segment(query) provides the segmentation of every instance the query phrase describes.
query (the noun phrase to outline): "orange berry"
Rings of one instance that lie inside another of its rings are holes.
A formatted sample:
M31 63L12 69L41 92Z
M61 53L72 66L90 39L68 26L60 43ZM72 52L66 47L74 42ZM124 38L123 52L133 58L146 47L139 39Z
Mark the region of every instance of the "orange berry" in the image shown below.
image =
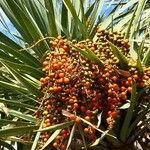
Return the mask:
M129 82L133 80L132 79L131 77L128 77L128 80Z
M129 91L131 94L132 90L132 87L128 87L127 91L128 89L128 93Z
M75 121L78 125L79 123L80 125L81 121L80 117L76 117Z
M117 91L119 90L119 88L117 84L114 84L112 85L114 90Z
M63 78L64 82L65 84L66 82L66 84L70 82L69 78L65 77Z
M117 111L113 111L112 113L111 111L111 117L115 119L117 117L118 113Z
M69 117L71 121L72 119L74 121L76 118L77 117L73 114L72 113Z
M78 103L74 103L74 107L75 109L79 108L79 107Z
M121 88L122 93L123 92L127 90L126 89L123 85Z
M58 147L58 143L54 142L53 145L53 147L57 148Z
M87 110L86 113L87 116L92 116L93 113L91 112L93 111Z
M48 61L44 61L43 64L43 66L45 66L49 64L49 62Z
M66 75L62 72L57 75L61 78L62 78Z
M45 79L44 78L40 78L40 82L43 83L45 82Z
M50 80L50 77L46 76L48 77L45 77L45 80L48 81Z
M134 77L133 78L136 80L138 79L138 75L136 74L132 76Z
M48 111L46 109L43 113L43 115L47 115L48 113Z
M45 142L48 140L46 137L42 140Z
M69 47L66 45L64 45L63 48L66 52L69 51Z
M60 68L63 64L61 61L57 63L59 67L60 65Z
M46 123L43 123L42 128L46 128Z
M90 121L90 117L88 115L87 117L86 115L85 120Z
M121 92L120 96L122 100L127 100L127 97L125 92Z
M84 132L88 134L89 130L88 128L84 128Z
M63 78L61 78L57 80L57 83L63 83Z

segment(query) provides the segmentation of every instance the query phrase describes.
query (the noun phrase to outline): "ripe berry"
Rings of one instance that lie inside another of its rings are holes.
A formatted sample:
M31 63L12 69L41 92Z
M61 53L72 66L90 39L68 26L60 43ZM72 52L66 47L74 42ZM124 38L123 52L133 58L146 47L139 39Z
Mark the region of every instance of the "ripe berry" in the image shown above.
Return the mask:
M80 117L76 117L75 122L78 124L82 123L81 122L81 118Z
M62 72L61 73L60 72L58 76L61 78L62 78L66 75Z
M72 114L69 116L70 120L71 120L75 121L76 117L74 114Z

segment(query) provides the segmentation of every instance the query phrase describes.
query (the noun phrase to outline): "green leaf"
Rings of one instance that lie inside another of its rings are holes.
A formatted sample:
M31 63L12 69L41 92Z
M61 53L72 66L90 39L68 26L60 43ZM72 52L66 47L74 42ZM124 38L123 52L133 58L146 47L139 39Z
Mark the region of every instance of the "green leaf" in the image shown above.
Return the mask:
M145 66L148 67L150 66L150 48L149 48L146 53L143 59L143 61L142 61Z
M84 38L87 38L87 32L85 31L85 27L82 23L78 17L77 13L76 13L75 9L70 0L63 0L63 1L67 8L71 13L73 17L76 24L77 26L78 24L81 33Z
M140 121L144 121L142 120L144 119L146 114L148 114L150 106L150 104L149 104L146 109L142 110L143 111L139 113L136 118L129 127L128 131L127 136L130 136L131 133L134 128L136 128L136 127Z
M20 135L27 134L30 132L32 132L32 131L37 129L39 126L31 125L33 126L27 126L15 127L7 129L1 129L0 132L1 137L16 136Z
M101 12L104 5L104 2L106 1L102 0L96 0L95 3L93 11L90 16L90 26L89 30L90 36L92 34L94 27L95 24L97 20L99 15Z
M127 29L125 33L125 39L128 39L130 36L131 29L135 16L135 15L137 8L136 8L133 13L131 18L128 24Z
M20 92L23 93L29 93L29 91L25 88L17 85L13 83L9 83L2 81L0 81L0 86L5 87L3 88L9 89L13 91L15 90Z
M38 130L35 131L37 132L50 131L55 131L56 130L65 128L72 125L73 124L72 120L71 122L68 122L62 123L48 127Z
M15 105L16 107L23 108L27 108L28 109L29 108L35 110L35 107L30 105L19 102L17 101L19 100L11 100L13 99L9 100L8 100L0 98L0 102L5 103L8 105L12 106Z
M49 26L51 33L51 35L55 37L58 36L57 26L56 25L55 18L53 2L52 0L45 0L45 6L48 11L47 10L47 15Z
M101 136L101 137L95 140L95 141L91 146L91 147L96 146L100 143L101 139L102 141L103 139L109 131L110 130L106 130Z
M24 5L22 5L20 1L10 0L12 1L6 0L8 5L9 5L9 7L15 16L17 20L18 22L19 20L19 22L23 28L25 30L26 34L30 35L30 44L34 41L38 41L38 40L43 38L43 36L39 28L29 11ZM35 52L37 56L41 58L43 54L49 47L45 41L41 42L43 43L41 47L39 44L39 48L35 48L34 51Z
M11 62L15 62L15 63L19 62L19 61L5 53L6 52L0 51L0 58L11 61Z
M138 56L140 59L141 61L143 58L143 54L144 54L143 50L144 50L145 39L143 39L140 45L138 52Z
M18 62L19 59L19 62L22 62L33 67L34 67L38 68L42 66L40 62L38 62L40 61L36 59L33 55L29 53L25 50L20 50L21 48L19 49L15 48L17 49L13 49L9 43L8 45L2 44L0 42L0 49L2 49L6 54L7 52L7 57L6 56L5 60L10 60L7 58L12 57L10 58L15 60L11 61L14 62ZM13 55L13 57L9 56L9 54ZM2 59L3 57L0 55L0 56ZM17 61L16 59L13 58L17 58Z
M101 124L102 114L104 112L101 112L101 113L97 115L98 123L97 124L97 128L99 128Z
M1 32L0 31L0 36L1 42L7 44L5 45L9 45L11 48L16 49L22 49L22 47L16 43L11 39Z
M86 50L83 50L77 47L73 46L77 51L78 51L85 57L92 61L101 66L103 66L103 62L95 55L96 54L89 49L87 47Z
M10 144L8 144L8 143L1 140L0 141L1 148L2 146L4 150L5 148L9 150L15 150L15 148Z
M9 124L19 126L31 125L31 123L27 122L19 121L15 121L4 119L0 119L0 126L3 125L1 126L5 126Z
M37 144L38 144L41 133L42 132L37 132L32 145L31 150L36 150ZM39 129L42 129L42 126L44 122L44 118L43 121L42 121L40 126Z
M61 130L62 129L59 129L55 131L50 137L41 149L42 150L44 150L56 137L60 134Z
M9 109L8 108L8 113L11 115L21 119L35 123L37 122L36 118L33 117L33 116L26 114L20 112L15 110Z
M118 109L128 109L130 107L130 103L128 102L124 104Z
M67 144L66 150L68 150L73 138L76 128L76 124L74 124L70 133L69 138Z
M136 66L137 68L139 73L142 74L144 73L144 69L141 61L139 57L138 55L138 57Z
M136 32L137 33L140 22L140 19L144 8L147 1L148 0L141 0L143 1L138 1L138 5L135 15L134 21L132 26L131 27L131 32L130 37L131 39L134 35L135 37Z
M84 146L85 150L88 150L87 147L86 141L84 135L83 129L80 123L78 126L78 127L80 134L81 135Z
M1 61L2 63L14 77L16 79L20 82L33 94L40 97L44 94L42 92L36 88L29 82L18 73L18 71L13 70L15 69L10 68L8 64L5 62L5 63Z
M136 84L137 83L133 82L132 89L130 106L128 109L123 123L120 134L120 138L124 143L126 141L128 137L127 136L127 135L129 128L132 118L133 114L136 104L137 97L136 88Z
M18 70L24 73L29 74L30 74L34 77L39 78L43 76L43 72L40 70L35 68L28 65L23 64L19 63L15 63L1 59L0 60L5 63L6 63L12 68L15 70Z
M114 11L113 13L109 14L107 18L105 18L105 19L100 25L102 29L104 29L108 28L111 23L112 19L112 15L114 20L118 18L120 15L121 17L121 14L125 12L128 8L132 8L130 7L134 5L139 1L137 0L133 0L131 1L130 1L127 3L121 8Z
M109 42L110 47L113 53L119 60L119 62L122 68L126 68L128 65L128 60L127 59L122 53L119 49L119 48L114 45L113 43Z

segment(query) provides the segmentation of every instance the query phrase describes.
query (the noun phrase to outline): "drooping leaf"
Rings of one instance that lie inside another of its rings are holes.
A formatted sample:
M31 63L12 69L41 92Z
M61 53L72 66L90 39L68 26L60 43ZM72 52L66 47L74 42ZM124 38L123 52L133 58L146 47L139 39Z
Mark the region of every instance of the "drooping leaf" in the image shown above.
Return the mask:
M43 76L42 70L41 72L40 70L33 67L31 67L27 65L19 63L15 63L2 59L0 59L1 61L6 63L12 68L15 70L18 70L23 72L24 73L30 74L34 77L39 78L42 76Z
M134 128L136 128L136 127L140 121L144 121L143 120L148 113L150 111L148 111L150 108L150 104L146 107L148 108L143 109L138 115L137 117L132 123L129 127L128 131L127 136L129 136Z
M130 36L130 31L132 26L133 20L134 22L135 15L137 8L136 8L133 13L132 16L132 17L129 22L127 28L126 32L125 33L125 37L127 40Z
M113 43L109 42L109 44L113 53L119 60L119 62L122 68L126 68L128 65L128 60L127 59L122 53L119 49L119 48L114 45Z
M85 29L85 27L80 20L76 12L76 11L73 6L70 0L63 0L63 1L67 8L71 13L73 17L75 22L76 22L76 25L78 25L81 33L84 38L87 38L87 33Z
M56 23L54 11L53 1L49 0L45 0L45 6L47 10L47 15L49 27L47 28L50 28L51 35L55 37L59 35L58 34Z
M120 134L120 138L124 143L126 141L128 137L127 136L127 135L129 128L132 118L135 106L136 106L137 95L136 91L137 93L136 88L136 84L137 83L133 82L132 89L130 106L128 109L123 123Z
M91 146L91 147L96 146L100 143L100 142L106 135L109 131L110 130L107 130L103 133L102 133L101 137L95 140L95 141Z
M10 106L14 106L13 105L20 108L29 108L35 110L35 107L31 105L22 103L22 102L17 101L19 100L8 100L0 98L0 102L4 103Z
M9 150L15 150L15 148L13 147L14 146L10 144L1 140L0 139L0 143L1 147L5 148Z
M67 145L66 150L68 150L73 138L76 128L76 124L74 124L70 133Z
M142 61L145 66L148 67L150 66L150 49L148 49L143 59L143 61Z
M31 150L36 150L37 144L38 144L41 133L42 132L37 132L32 145ZM40 126L39 129L42 129L42 124L43 126L44 118L43 121L42 121Z
M55 131L56 130L65 128L72 125L73 124L72 120L71 122L68 122L62 123L48 127L38 130L35 131L37 132L50 131Z
M29 82L18 73L19 72L9 67L9 66L5 61L5 63L1 61L1 62L8 70L14 77L16 79L20 82L33 94L40 97L44 94L42 92L36 88Z
M44 150L56 137L60 134L61 130L62 129L57 129L50 137L41 149L42 150Z
M0 86L5 87L3 88L9 89L13 91L13 90L18 91L22 93L29 93L29 91L25 88L17 85L13 83L9 83L2 81L0 81Z
M26 51L26 49L21 49L23 48L18 49L18 47L15 48L15 50L11 44L11 41L10 43L6 44L8 43L4 44L0 43L0 49L2 49L6 54L7 52L7 56L13 58L11 59L18 58L12 61L13 62L18 62L19 60L20 64L22 61L23 63L28 65L32 67L40 68L41 66L41 64L38 59L33 56L33 55ZM13 57L9 56L10 53ZM9 60L7 57L5 60ZM1 58L2 58L1 54L0 57Z
M137 68L139 73L142 74L144 73L144 69L141 61L139 55L138 57L136 66Z
M10 109L8 109L8 111L9 115L10 115L14 116L23 120L29 121L35 123L37 122L37 119L34 117L30 115L22 113L18 111Z
M97 20L99 15L101 12L104 5L104 0L96 0L95 3L95 5L92 13L91 14L89 20L90 18L90 23L89 32L90 36L93 31L94 27L94 26Z
M124 104L118 109L128 109L130 107L130 103L128 102Z
M97 115L98 123L97 124L97 128L99 128L101 123L102 115L103 112L101 112L101 113Z
M135 17L133 23L132 27L131 25L131 30L130 37L131 39L134 35L135 37L135 35L137 32L139 27L141 15L143 11L145 5L147 1L148 0L141 0L143 1L138 1L138 4L137 9L135 13Z
M26 126L16 127L5 129L0 129L0 132L1 138L4 137L12 136L16 136L26 134L33 131L34 130L35 130L40 126L31 125L33 126L29 125L31 126Z
M31 123L29 122L19 121L15 121L4 119L0 119L0 126L5 126L9 124L16 125L16 126L20 126L31 125Z
M85 150L87 150L87 146L86 141L84 135L83 129L80 123L78 126L78 127L80 134L82 138Z
M94 54L95 53L90 50L91 49L86 48L86 50L83 50L77 47L73 46L77 51L78 51L85 57L92 61L101 66L103 66L103 62Z

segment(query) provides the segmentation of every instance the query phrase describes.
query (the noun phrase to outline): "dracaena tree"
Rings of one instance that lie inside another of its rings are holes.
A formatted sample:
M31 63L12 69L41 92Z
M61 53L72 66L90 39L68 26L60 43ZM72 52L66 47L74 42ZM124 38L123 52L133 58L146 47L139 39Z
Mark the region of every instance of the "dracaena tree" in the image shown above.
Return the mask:
M138 149L140 144L145 150L147 145L143 143L141 139L147 140L147 136L149 127L149 115L150 107L149 103L150 95L150 70L149 27L150 21L149 4L148 0L130 0L127 2L119 1L115 6L113 1L106 5L106 0L96 0L92 1L86 0L15 0L1 0L0 5L3 11L17 30L17 34L12 34L5 24L5 18L0 19L5 28L6 26L6 31L11 34L13 38L11 38L6 34L0 32L0 109L1 113L0 120L0 147L5 147L9 149L14 149L13 142L17 143L17 149L29 149L33 150L38 149L71 149ZM10 145L7 141L11 141Z

